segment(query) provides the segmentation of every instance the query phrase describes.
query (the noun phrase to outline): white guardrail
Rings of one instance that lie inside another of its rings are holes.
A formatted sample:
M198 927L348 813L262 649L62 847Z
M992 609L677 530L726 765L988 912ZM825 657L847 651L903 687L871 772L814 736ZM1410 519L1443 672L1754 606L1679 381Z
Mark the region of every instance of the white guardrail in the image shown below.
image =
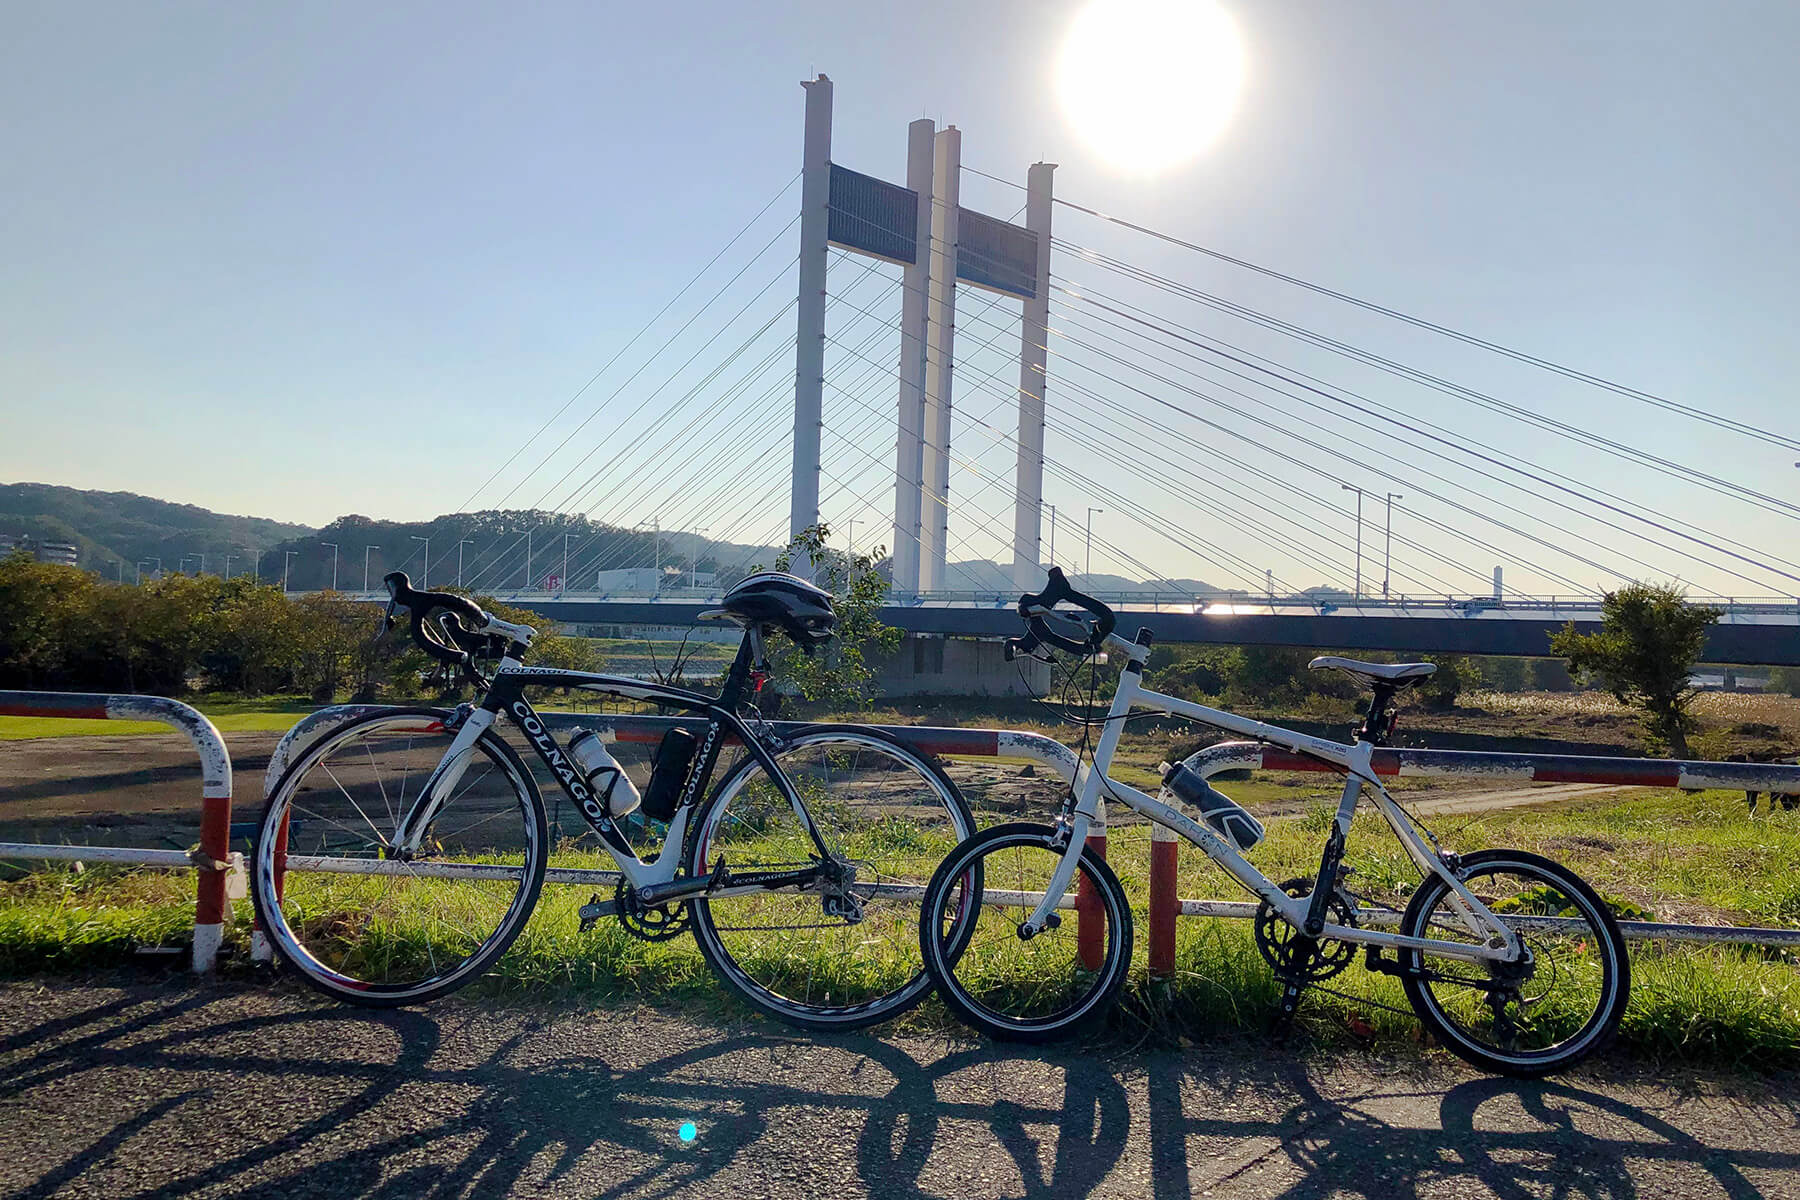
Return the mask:
M189 852L110 847L0 843L0 858L108 861L201 871L194 952L196 970L209 969L219 946L228 872L241 879L241 856L229 854L230 762L216 728L188 705L155 697L0 692L0 715L163 720L189 734L200 753L204 778L201 846ZM1800 766L1786 765L1404 749L1377 750L1373 763L1377 775L1472 777L1501 781L1576 782L1682 788L1722 788L1800 796ZM1081 769L1074 751L1050 738L1027 731L930 726L877 726L927 752L945 757L1023 760L1046 768L1066 783ZM1255 915L1254 902L1180 898L1175 888L1176 834L1152 824L1148 951L1152 973L1165 974L1173 968L1175 920L1184 916L1243 919ZM1624 921L1619 924L1626 938L1645 941L1800 947L1800 930ZM1205 778L1240 769L1330 771L1325 764L1250 742L1226 742L1203 749L1188 760ZM551 726L591 728L607 741L654 746L671 726L699 724L697 718L575 713L543 713ZM360 716L385 706L339 705L309 714L285 734L272 754L263 782L265 799L286 766L306 745ZM379 873L392 864L360 860L294 858L291 866L350 873ZM546 882L610 886L619 878L616 872L551 867ZM1366 908L1357 915L1372 926L1393 924L1399 912ZM480 870L471 864L433 864L427 869L448 877ZM260 961L271 956L260 930L253 932L252 956ZM1090 840L1104 854L1104 826ZM797 729L800 723L777 722L777 731ZM922 890L895 886L896 896Z
M197 871L197 898L192 950L193 970L204 973L213 969L222 940L228 896L242 897L244 880L242 856L229 851L233 765L217 727L191 706L167 698L137 695L39 692L0 690L0 716L53 717L73 719L159 721L187 735L199 756L202 778L198 845L187 852L126 847L78 846L0 842L0 859L109 862L159 868Z

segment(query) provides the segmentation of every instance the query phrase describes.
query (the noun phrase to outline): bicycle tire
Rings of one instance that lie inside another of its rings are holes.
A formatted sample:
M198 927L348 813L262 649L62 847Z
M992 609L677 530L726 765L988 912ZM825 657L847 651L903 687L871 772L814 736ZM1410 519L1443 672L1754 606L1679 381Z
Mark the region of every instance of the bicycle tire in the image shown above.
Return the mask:
M1083 917L1102 922L1099 966L1056 964L1072 948L1080 961L1079 920L1041 931L1032 939L1050 954L1033 951L1031 962L993 972L992 959L1005 953L1004 927L1022 917L1036 901L1029 897L1032 882L1047 875L1067 851L1056 845L1057 831L1037 823L1012 823L988 829L963 842L943 860L927 889L920 920L920 952L942 999L965 1023L1003 1041L1043 1043L1072 1035L1105 1015L1128 978L1134 930L1129 900L1115 874L1092 847L1081 847L1076 884L1084 876L1098 905ZM1021 984L1040 992L1064 986L1057 975L1066 973L1081 987L1078 995L1062 1009L1045 1016L1012 1015L999 1010L992 1000L1015 992ZM1018 888L1012 871L986 863L988 856L1015 849L1044 853L1023 889L1028 894L1016 902L990 900L981 889ZM958 950L940 934L954 904L967 910L956 918L967 932ZM999 931L997 948L982 933L983 914L996 918L988 924ZM971 874L983 882L959 897L956 889Z
M1409 972L1402 976L1403 989L1421 1022L1454 1054L1483 1069L1513 1077L1535 1078L1566 1069L1604 1048L1615 1035L1630 997L1630 960L1624 940L1605 901L1573 871L1545 857L1518 850L1486 850L1461 857L1456 874L1464 883L1504 873L1536 881L1543 894L1521 893L1536 907L1552 906L1559 914L1572 907L1596 942L1590 952L1583 936L1574 951L1587 957L1576 964L1585 976L1597 975L1598 999L1591 1014L1567 1037L1539 1050L1510 1050L1481 1043L1475 1033L1452 1016L1421 973L1427 961L1423 950L1403 950L1401 960ZM1423 883L1402 917L1402 933L1414 937L1443 936L1448 923L1432 924L1431 913L1450 888L1434 875ZM1538 1004L1555 983L1557 968L1547 952L1560 940L1552 935L1527 936L1538 961L1533 970L1547 972Z
M778 954L757 955L753 939L727 938L735 919L729 914L749 906L700 898L693 901L693 932L700 950L723 983L757 1009L788 1024L807 1029L854 1029L889 1020L913 1008L929 991L932 983L923 963L911 958L916 947L916 914L907 900L903 916L885 909L875 916L883 925L894 924L887 942L874 946L872 934L845 945L843 953L893 954L903 948L907 963L874 964L866 970L838 962L838 979L863 974L870 977L872 993L814 991L810 975L803 995L785 995L781 989L790 986ZM956 785L935 757L908 745L903 739L868 727L845 724L805 726L770 747L778 763L802 751L824 747L862 747L913 773L942 809L941 822L907 862L917 862L916 882L884 872L890 883L923 887L945 850L969 836L976 829L973 815ZM683 863L689 876L705 875L715 854L725 854L733 868L748 869L720 833L734 803L763 773L760 763L748 754L719 781L693 825ZM903 981L887 987L882 981L897 977L901 964L914 967ZM799 901L790 906L797 917L807 906L808 896L796 892ZM795 972L806 957L795 952L787 956ZM816 900L810 902L814 921L823 915ZM826 824L815 811L815 823Z
M449 744L445 709L391 707L359 716L304 747L276 783L265 806L254 853L252 901L261 926L282 962L312 987L336 999L369 1008L424 1004L458 989L482 975L506 952L528 921L540 895L548 856L548 830L542 798L528 769L511 746L492 729L476 741L475 755L485 758L504 784L481 798L488 814L459 830L466 842L484 838L491 850L505 837L506 824L467 837L467 831L505 816L516 807L519 846L501 866L507 880L518 880L510 893L503 879L481 894L493 897L483 908L497 914L491 931L453 925L450 917L469 919L472 885L452 890L455 879L434 879L424 872L408 875L332 870L309 871L298 846L284 846L284 837L307 781L320 766L352 807L359 803L327 761L338 750L362 745L384 805L405 804L405 781L396 797L388 796L371 743L389 726L389 737L414 736L431 739L418 761L434 761ZM352 931L395 946L410 936L414 958L421 943L426 955L426 974L403 981L370 978L378 961L400 964L405 957L388 949L386 959L364 952L365 969L357 971L358 949L348 941ZM309 818L301 807L299 821L317 820L321 827L318 861L383 858L373 838L366 846L323 847L324 829L337 823L326 813ZM432 929L416 929L421 917L441 930L450 926L449 948L474 942L471 950L446 969L439 968ZM433 822L433 831L449 837L443 823L474 809L467 782ZM383 906L372 906L343 880L387 879L387 885L363 885L382 898ZM413 894L393 895L395 879L401 879ZM376 870L391 873L391 862ZM384 911L394 918L384 926Z

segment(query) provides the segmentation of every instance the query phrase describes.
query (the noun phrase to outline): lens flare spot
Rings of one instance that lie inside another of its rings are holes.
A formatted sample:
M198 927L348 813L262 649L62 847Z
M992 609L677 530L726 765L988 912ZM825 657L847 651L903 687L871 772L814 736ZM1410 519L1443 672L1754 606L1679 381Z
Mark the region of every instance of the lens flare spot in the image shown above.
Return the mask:
M691 1143L697 1139L698 1133L696 1124L691 1121L680 1124L678 1131L678 1136L683 1143Z

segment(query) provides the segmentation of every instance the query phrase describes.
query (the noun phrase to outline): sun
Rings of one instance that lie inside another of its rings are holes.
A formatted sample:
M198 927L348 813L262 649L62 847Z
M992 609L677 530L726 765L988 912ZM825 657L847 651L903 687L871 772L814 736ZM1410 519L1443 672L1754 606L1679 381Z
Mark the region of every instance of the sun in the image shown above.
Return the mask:
M1230 121L1244 74L1244 51L1236 26L1228 14L1209 0L1091 0L1072 20L1058 62L1057 85L1062 108L1079 137L1097 154L1121 170L1153 174L1179 165L1204 151Z

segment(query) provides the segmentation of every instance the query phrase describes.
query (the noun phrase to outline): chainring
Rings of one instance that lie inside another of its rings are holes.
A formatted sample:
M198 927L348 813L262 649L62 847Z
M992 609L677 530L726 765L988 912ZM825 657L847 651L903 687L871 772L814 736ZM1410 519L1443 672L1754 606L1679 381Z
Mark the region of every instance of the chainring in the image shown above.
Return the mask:
M622 877L615 891L616 914L620 923L632 936L647 942L659 942L671 940L687 930L691 922L691 909L686 901L673 905L646 906L639 898L636 889Z
M1307 962L1297 943L1302 935L1266 899L1259 903L1255 916L1254 931L1257 948L1279 978L1317 983L1341 973L1354 960L1355 944L1336 939L1319 939L1316 953ZM1332 922L1353 927L1356 923L1353 908L1339 892L1331 897L1327 909ZM1311 896L1315 881L1309 878L1299 877L1283 882L1280 886L1285 894L1295 899ZM1307 965L1302 973L1297 965L1304 960Z

